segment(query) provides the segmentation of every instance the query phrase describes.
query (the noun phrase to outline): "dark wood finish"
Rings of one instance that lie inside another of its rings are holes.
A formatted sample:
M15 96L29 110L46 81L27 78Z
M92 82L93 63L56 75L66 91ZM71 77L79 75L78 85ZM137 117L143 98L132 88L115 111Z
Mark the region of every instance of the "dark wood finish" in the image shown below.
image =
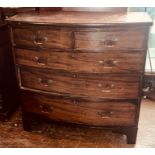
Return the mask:
M128 143L135 143L138 123L141 95L142 83L147 45L149 27L152 23L150 17L145 13L108 13L96 12L92 13L84 12L61 12L46 13L22 14L6 19L10 25L16 68L17 76L22 93L23 105L23 125L24 129L29 130L31 125L30 120L31 114L35 114L53 120L93 126L105 127L126 134L128 139Z
M127 75L126 76L122 75L116 76L118 75L113 75L91 74L80 74L64 72L64 73L60 72L56 72L51 70L45 70L28 68L24 68L19 71L20 72L21 82L21 87L42 90L55 93L68 94L73 94L77 96L88 96L93 98L95 97L120 99L121 98L129 98L129 99L133 98L137 98L139 93L139 81L140 77Z
M50 48L60 48L64 49L71 48L72 44L71 35L73 34L69 31L65 30L61 28L57 28L49 30L44 28L45 29L41 29L38 27L39 28L33 27L29 28L29 27L25 29L19 28L15 28L13 32L14 32L13 34L15 39L14 40L14 44L18 46L30 47L35 48L45 48L43 47Z
M92 29L87 29L87 32L83 31L79 32L75 32L75 49L80 50L117 50L126 49L124 50L131 49L141 49L145 48L145 39L146 29L142 28L137 29L135 28L134 30L130 28L118 31L117 32L115 28L108 29L103 29L98 32L97 33L94 29L94 33Z
M29 131L31 131L31 120L32 122L31 114L23 110L22 111L22 121L24 130Z
M1 7L1 8L3 15L3 19L5 19L14 15L19 14L17 13L22 13L31 12L31 13L36 11L36 8L34 7Z
M148 14L143 12L135 12L125 13L121 12L115 13L108 12L110 13L100 12L80 12L62 11L59 11L55 12L46 12L38 14L39 13L27 13L20 15L16 15L6 20L9 22L21 25L22 24L36 24L40 25L67 26L75 27L80 26L95 26L95 27L99 26L103 27L104 26L113 26L111 25L120 26L126 26L135 25L143 26L147 25L148 26L152 24L152 21Z
M15 75L15 73L13 59L11 51L11 44L10 39L8 26L4 23L0 25L0 64L0 120L7 121L9 118L17 108L19 104L19 92Z
M22 94L23 104L23 108L28 112L44 115L42 116L55 120L70 122L74 123L91 125L100 126L114 126L114 125L118 126L122 125L123 126L136 124L135 123L136 114L135 116L137 105L131 102L105 101L95 101L79 99L75 98L63 97L62 98L54 96L47 96L39 94L33 93L24 93Z
M81 52L81 53L73 51L70 52L65 50L64 51L48 50L39 50L39 51L23 49L18 49L18 47L15 51L16 60L16 64L21 65L46 69L55 69L64 70L72 72L90 73L132 73L143 72L143 70L144 62L140 60L144 59L144 51L111 51L93 52L89 52L89 54L86 52Z
M126 128L117 128L112 131L116 133L126 134L127 138L127 143L130 144L134 144L136 141L138 128L136 127L130 127Z
M38 10L38 12L43 13L41 12L46 12L49 11L47 12L56 11L61 11L62 9L62 7L39 7Z

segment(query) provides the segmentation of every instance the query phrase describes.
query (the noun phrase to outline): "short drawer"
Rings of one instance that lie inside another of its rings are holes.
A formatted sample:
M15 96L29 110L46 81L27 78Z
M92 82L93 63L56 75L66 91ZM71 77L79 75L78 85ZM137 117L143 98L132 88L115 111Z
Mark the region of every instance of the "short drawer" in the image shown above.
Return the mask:
M78 96L100 97L103 98L137 98L139 95L139 83L140 77L136 76L126 75L116 75L94 74L81 74L66 72L49 70L32 68L23 68L20 70L21 82L22 87L40 90L44 91L51 92L66 94L72 94Z
M55 69L64 70L72 72L77 71L75 72L96 73L134 73L132 72L138 73L142 73L144 69L144 51L116 51L96 52L65 52L63 51L57 52L53 50L43 50L39 51L31 50L19 49L15 49L16 63L20 65L32 66L35 67L51 69Z
M14 44L17 46L33 48L61 48L66 49L71 48L72 41L71 40L71 32L60 28L51 29L47 28L42 29L37 27L33 27L35 28L14 28L13 31Z
M146 40L147 34L145 30L143 29L136 30L132 29L128 29L116 31L112 29L104 30L104 28L102 32L101 29L99 32L95 31L83 31L75 32L75 49L80 50L101 51L99 50L110 50L115 49L113 50L127 49L125 50L132 49L145 49L146 47Z
M60 121L70 122L79 124L83 124L99 126L112 126L117 125L121 126L129 125L133 125L135 124L136 112L137 107L134 103L125 101L126 102L112 101L92 101L67 97L63 97L59 96L60 97L48 96L29 92L27 93L23 92L22 96L23 102L23 109L28 112L36 113L51 119L53 120Z

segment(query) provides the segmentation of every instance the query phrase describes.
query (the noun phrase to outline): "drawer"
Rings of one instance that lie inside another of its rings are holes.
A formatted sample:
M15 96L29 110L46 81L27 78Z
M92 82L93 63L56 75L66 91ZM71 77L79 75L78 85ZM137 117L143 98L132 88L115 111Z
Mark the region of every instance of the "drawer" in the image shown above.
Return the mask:
M78 96L88 96L94 98L94 97L109 98L137 98L139 94L139 79L141 79L137 76L125 75L116 75L94 74L81 74L58 71L30 68L22 68L20 71L21 82L21 86L27 88L28 88L50 92L66 94L72 94Z
M80 50L101 51L99 50L112 50L112 49L116 50L127 49L125 50L132 49L145 49L146 47L146 39L147 35L146 30L142 29L137 30L132 29L128 29L116 31L112 29L108 29L108 31L106 30L101 31L101 29L99 32L95 31L83 31L75 32L75 49Z
M139 73L143 72L144 68L144 51L132 51L134 52L128 51L108 51L100 53L101 52L88 52L90 53L84 52L57 52L53 50L44 50L39 51L20 49L15 49L16 63L20 65L32 66L35 67L51 69L55 69L64 70L72 72L77 71L75 72L98 73L131 73L135 72Z
M58 29L50 29L48 28L44 29L40 29L36 27L37 28L33 27L35 28L15 28L13 29L14 43L17 46L33 48L62 48L66 49L71 48L72 44L71 37L71 31L68 31L60 28Z
M135 124L136 112L136 108L137 106L130 102L122 102L116 101L112 102L108 101L100 102L102 101L91 101L66 97L66 98L61 97L47 96L39 94L29 92L27 93L23 92L25 93L22 93L23 105L23 109L28 112L36 113L51 119L53 120L60 121L70 122L79 124L83 124L101 126L110 126L119 125L117 126L133 125Z

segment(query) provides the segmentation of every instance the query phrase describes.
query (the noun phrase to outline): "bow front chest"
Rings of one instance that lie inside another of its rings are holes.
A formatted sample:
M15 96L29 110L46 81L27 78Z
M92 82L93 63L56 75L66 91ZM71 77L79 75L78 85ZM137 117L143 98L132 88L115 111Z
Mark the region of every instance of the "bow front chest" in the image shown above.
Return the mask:
M11 32L13 51L17 76L21 91L23 114L23 121L24 129L30 130L29 114L35 114L52 120L99 127L105 127L127 135L128 143L135 143L137 131L138 121L142 90L142 86L149 28L152 22L149 16L145 13L101 13L79 12L63 12L46 13L38 14L40 13L22 14L16 15L8 19Z

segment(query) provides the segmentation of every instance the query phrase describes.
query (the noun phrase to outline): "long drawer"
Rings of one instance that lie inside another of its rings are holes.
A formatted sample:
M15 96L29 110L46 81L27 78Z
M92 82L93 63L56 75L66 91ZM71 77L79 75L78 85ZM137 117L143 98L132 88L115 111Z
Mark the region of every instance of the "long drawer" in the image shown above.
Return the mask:
M93 74L81 74L66 72L41 69L34 68L30 67L32 68L24 68L20 69L21 85L23 87L28 88L45 91L49 92L53 92L65 94L71 94L79 96L89 96L93 98L94 97L109 98L137 98L139 95L139 88L140 78L139 76L123 75L119 75Z
M66 98L50 96L45 96L43 95L30 92L24 92L22 95L23 103L23 107L25 111L35 113L44 116L53 120L69 122L81 124L94 125L101 126L106 125L110 126L119 125L125 126L126 125L133 125L135 124L136 112L137 106L130 102L126 101L122 102L116 101L106 101L102 102L85 100L72 98Z
M69 31L59 28L51 28L53 29L34 27L28 27L26 28L14 28L13 31L14 44L17 46L32 48L60 48L66 49L71 48L72 44L71 36L73 32Z
M59 52L52 50L38 50L40 51L21 49L15 49L16 63L22 65L37 67L41 68L54 69L64 70L72 72L76 71L76 72L97 73L134 73L132 72L138 73L142 73L144 69L144 51L108 51L100 53L101 52L75 52L57 51Z
M147 31L141 28L137 29L134 30L133 28L131 29L129 28L116 31L114 28L109 28L108 30L104 29L100 29L98 32L97 30L91 31L80 31L75 32L75 49L82 50L89 50L93 51L106 50L117 50L124 49L122 50L135 49L143 49L146 47L146 43Z

